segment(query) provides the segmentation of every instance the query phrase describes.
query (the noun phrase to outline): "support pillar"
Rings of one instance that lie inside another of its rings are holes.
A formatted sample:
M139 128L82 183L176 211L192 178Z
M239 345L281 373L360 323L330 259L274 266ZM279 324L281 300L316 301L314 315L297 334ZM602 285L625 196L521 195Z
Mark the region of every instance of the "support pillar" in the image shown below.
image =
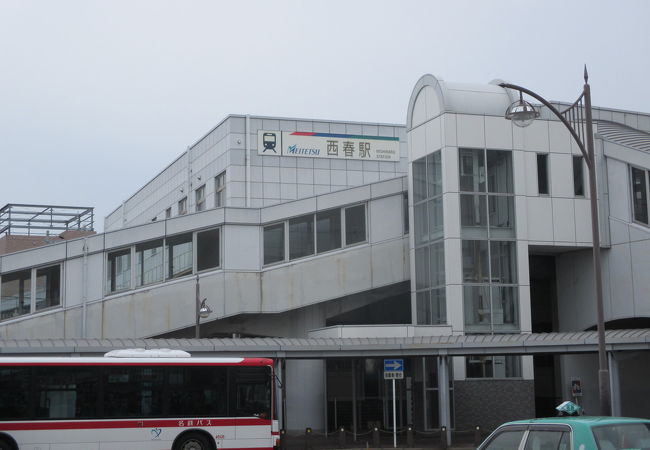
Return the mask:
M608 352L608 358L610 374L610 390L611 394L612 416L622 416L621 408L620 387L620 377L618 361L617 361L615 352Z
M450 404L449 387L449 356L437 356L438 382L438 402L440 427L446 429L447 444L452 445L451 438Z

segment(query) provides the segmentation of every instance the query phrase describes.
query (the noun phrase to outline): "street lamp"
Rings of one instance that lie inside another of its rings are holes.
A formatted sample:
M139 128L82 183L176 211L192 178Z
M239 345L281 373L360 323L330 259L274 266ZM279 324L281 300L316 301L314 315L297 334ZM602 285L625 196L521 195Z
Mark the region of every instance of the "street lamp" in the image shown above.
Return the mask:
M594 279L596 295L599 373L599 392L601 415L607 416L611 415L611 403L610 380L605 344L605 336L600 248L599 226L596 181L596 163L594 153L592 113L590 90L587 70L585 65L583 91L576 101L568 108L561 112L539 95L525 88L507 83L500 83L501 87L518 91L520 95L519 99L510 105L505 114L505 119L512 120L515 125L522 127L530 125L539 114L531 104L523 100L523 93L538 100L552 112L567 128L576 142L587 165L589 175L591 215Z
M207 298L204 298L201 302L200 297L200 293L199 276L197 273L196 280L196 317L195 334L195 338L200 338L200 319L204 319L208 317L212 312L211 308L206 304Z

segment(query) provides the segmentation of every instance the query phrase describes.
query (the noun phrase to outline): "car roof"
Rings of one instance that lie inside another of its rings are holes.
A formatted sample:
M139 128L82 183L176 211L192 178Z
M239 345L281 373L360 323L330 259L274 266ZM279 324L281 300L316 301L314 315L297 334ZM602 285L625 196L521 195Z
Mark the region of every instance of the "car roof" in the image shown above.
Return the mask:
M650 419L622 417L594 416L559 416L557 417L553 417L533 419L513 421L503 425L550 424L579 425L583 425L591 427L595 426L606 425L637 423L641 422L650 424Z

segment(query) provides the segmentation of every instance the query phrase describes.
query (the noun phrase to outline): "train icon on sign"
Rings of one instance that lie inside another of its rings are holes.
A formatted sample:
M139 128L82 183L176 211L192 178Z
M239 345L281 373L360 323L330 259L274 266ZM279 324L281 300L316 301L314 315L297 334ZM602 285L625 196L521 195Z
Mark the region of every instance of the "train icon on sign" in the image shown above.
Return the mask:
M264 148L263 153L267 151L267 150L271 150L275 153L277 153L276 148L276 141L277 143L276 133L265 132L264 134L263 132L263 144Z

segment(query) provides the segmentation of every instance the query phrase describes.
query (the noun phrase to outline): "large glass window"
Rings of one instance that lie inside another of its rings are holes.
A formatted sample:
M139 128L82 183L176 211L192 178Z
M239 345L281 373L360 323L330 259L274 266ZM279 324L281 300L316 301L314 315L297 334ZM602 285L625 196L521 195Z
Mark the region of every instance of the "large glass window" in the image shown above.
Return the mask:
M31 270L23 270L16 272L2 275L2 282L0 286L0 318L5 319L29 313L31 305Z
M164 366L133 367L116 365L105 368L104 373L103 387L104 391L103 406L104 411L103 418L148 417L159 417L163 415Z
M312 214L295 218L289 220L289 247L290 259L298 258L315 254L314 253L314 217Z
M35 419L44 419L94 418L99 416L97 408L98 402L97 367L88 366L78 367L60 367L34 367L33 372L33 391L36 403Z
M284 222L272 225L264 227L264 265L285 261L285 225Z
M36 270L36 281L35 304L36 311L58 305L60 304L60 265L42 268Z
M320 212L316 214L317 252L320 253L339 248L341 247L341 214L340 209L331 210Z
M644 170L635 167L631 167L631 182L633 214L633 220L648 225L648 172Z
M223 367L171 367L169 374L169 398L170 410L174 411L174 415L185 416L203 416L212 417L227 414L228 401L227 390L227 369Z
M350 245L367 241L366 240L366 221L365 204L345 208L345 237L346 245Z
M520 356L512 355L482 356L474 356L466 357L466 378L521 378L521 360Z
M32 385L30 377L31 367L11 367L5 366L0 368L0 420L12 420L27 419L31 417L30 408L30 392Z
M166 239L167 259L167 270L166 274L167 278L174 278L190 274L192 273L193 261L193 254L192 233L185 234L171 237Z
M584 186L583 163L583 156L573 156L572 160L573 168L574 196L584 196L585 194Z
M476 149L460 149L459 154L459 172L461 180L461 193L460 197L462 248L464 312L466 330L472 332L515 331L519 328L518 316L517 277L514 199L511 154L507 151Z
M442 166L441 152L437 151L413 162L413 170L414 182L413 186L414 212L415 270L416 290L416 319L418 324L440 324L446 322L445 278L443 228Z
M107 282L108 292L115 292L131 288L131 249L125 249L118 251L109 253L107 260Z
M199 271L220 267L220 231L219 227L214 229L197 232L197 270Z
M162 281L163 279L163 240L156 240L136 245L136 286L141 286Z

